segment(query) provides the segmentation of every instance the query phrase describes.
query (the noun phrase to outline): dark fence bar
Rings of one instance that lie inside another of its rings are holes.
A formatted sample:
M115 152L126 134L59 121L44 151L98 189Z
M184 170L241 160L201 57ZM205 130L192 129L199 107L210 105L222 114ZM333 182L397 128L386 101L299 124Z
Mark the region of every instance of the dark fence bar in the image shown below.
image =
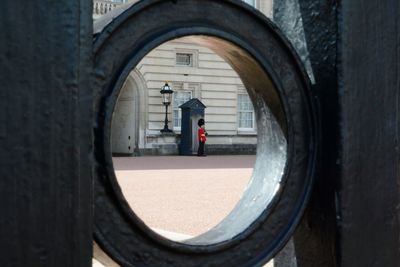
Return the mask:
M93 49L92 2L80 0L38 1L19 1L3 0L0 12L0 266L91 266L93 221L93 179L95 157L103 168L97 168L97 236L106 250L121 262L177 265L187 262L195 266L192 247L178 247L145 233L135 223L115 196L103 182L110 182L104 174L110 167L104 139L99 138L95 144L93 135L104 137L102 121L104 114L100 107L104 100L100 88L108 88L126 58L120 53L142 43L135 41L124 43L126 50L106 49L108 45L121 47L119 41L134 38L138 28L116 23L98 42L103 45ZM285 94L300 99L315 96L320 117L321 143L317 173L309 203L289 245L277 258L278 267L285 262L302 267L317 267L400 266L400 174L399 170L400 104L400 1L358 0L350 1L276 0L274 10L276 21L288 36L301 36L296 47L312 79L312 95ZM146 16L132 8L130 16L116 18L116 22L128 19L146 33L159 31L159 24L166 28L172 20L188 16L186 32L194 34L198 22L205 18L217 28L226 22L224 37L240 30L242 38L252 38L267 28L262 27L251 36L247 27L253 17L240 26L230 23L240 16L225 13L225 20L220 20L220 15L230 6L233 13L244 14L232 1L208 1L218 9L191 9L186 6L190 1L150 1L138 3L143 6L154 3L146 12L154 12L153 16ZM271 234L278 221L282 226L291 213L284 213L292 197L282 194L282 208L275 209L264 223L270 223L254 234L238 239L238 243L216 251L206 248L196 255L201 265L238 263L233 255L247 264L258 263L274 255L289 237L276 230L270 239L280 238L273 246L263 245L265 233ZM265 38L256 38L250 43L262 52L271 51ZM111 229L116 231L113 247L105 241ZM106 61L93 63L93 53L106 59L119 64L110 64ZM298 31L286 31L291 24L302 18ZM149 18L160 18L155 25L149 24ZM171 9L170 16L154 16ZM306 110L293 108L296 117ZM117 216L101 216L106 207L108 212ZM290 190L297 192L297 184L290 183ZM305 146L304 158L310 153L309 146ZM190 0L196 6L206 1ZM112 226L117 217L120 228ZM293 106L302 101L286 101ZM140 247L153 253L140 253ZM275 33L264 35L274 40ZM259 20L254 20L252 25L259 27ZM127 234L131 230L136 243ZM296 149L294 155L303 157ZM293 49L285 46L285 52Z
M0 261L2 266L90 266L92 249L92 121L90 78L91 71L92 29L91 15L92 9L90 1L69 0L51 1L17 1L7 0L2 2L0 13L0 147L0 194L1 198L0 233Z
M341 1L339 28L341 32L339 46L339 99L341 114L340 134L341 152L339 163L340 169L340 187L338 191L338 226L340 239L339 248L339 266L400 266L400 212L399 135L400 55L400 2L396 0L386 1L373 0L365 1L358 0L354 1Z

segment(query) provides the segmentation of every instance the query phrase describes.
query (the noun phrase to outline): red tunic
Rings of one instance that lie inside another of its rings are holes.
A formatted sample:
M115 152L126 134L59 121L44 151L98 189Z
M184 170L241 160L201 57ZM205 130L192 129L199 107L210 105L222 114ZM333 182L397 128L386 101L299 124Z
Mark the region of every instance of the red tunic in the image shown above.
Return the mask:
M201 126L198 130L198 138L200 142L204 142L206 141L206 137L204 128L201 128Z

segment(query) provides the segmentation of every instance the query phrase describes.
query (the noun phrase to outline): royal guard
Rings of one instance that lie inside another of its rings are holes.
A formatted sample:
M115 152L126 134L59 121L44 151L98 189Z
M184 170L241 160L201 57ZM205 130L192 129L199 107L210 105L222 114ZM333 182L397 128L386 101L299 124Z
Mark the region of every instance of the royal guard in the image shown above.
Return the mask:
M198 131L198 135L199 145L198 149L197 156L206 156L204 152L204 147L205 145L207 132L205 130L205 123L204 119L199 119L198 122L198 127L199 125Z

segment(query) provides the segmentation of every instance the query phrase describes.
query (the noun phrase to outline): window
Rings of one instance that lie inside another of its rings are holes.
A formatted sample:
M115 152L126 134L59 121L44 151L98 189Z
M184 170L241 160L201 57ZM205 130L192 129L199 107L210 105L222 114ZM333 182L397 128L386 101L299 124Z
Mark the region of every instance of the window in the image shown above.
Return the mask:
M176 91L174 92L173 109L173 126L174 130L180 130L181 128L181 122L182 116L181 109L178 107L181 105L186 102L192 98L192 92L190 91Z
M187 53L176 53L176 65L181 66L193 66L193 54Z
M175 64L176 66L187 67L191 67L195 68L198 67L198 50L194 49L185 49L177 47L175 49Z
M254 109L250 99L248 95L246 94L239 94L238 97L238 126L239 130L253 130L254 128Z
M245 2L250 5L254 7L256 7L256 0L242 0Z

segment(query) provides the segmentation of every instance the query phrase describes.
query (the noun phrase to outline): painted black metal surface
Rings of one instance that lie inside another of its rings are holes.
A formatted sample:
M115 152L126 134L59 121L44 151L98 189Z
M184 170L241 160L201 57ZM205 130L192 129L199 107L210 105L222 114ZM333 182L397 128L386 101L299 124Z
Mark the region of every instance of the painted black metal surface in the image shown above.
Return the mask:
M173 1L145 1L124 12L95 29L94 84L91 83L92 55L91 5L89 1L56 1L50 5L31 1L20 2L5 0L0 11L0 167L1 214L0 219L0 261L2 266L91 266L91 255L93 139L91 129L95 122L95 156L99 164L96 169L96 211L95 234L104 249L124 266L257 266L270 257L282 247L293 231L306 201L316 152L315 109L304 72L292 50L275 27L252 10L232 1L203 0ZM110 116L126 70L158 44L170 38L199 33L216 36L236 44L236 48L222 43L220 39L203 39L204 43L225 57L254 90L249 92L256 104L269 95L276 100L269 102L288 141L288 163L280 192L270 208L249 229L223 244L204 246L173 243L151 233L135 218L115 183L108 145ZM319 96L322 114L323 152L321 167L310 204L295 235L296 255L299 266L400 266L400 246L399 125L400 3L396 0L383 1L371 0L341 1L337 23L337 1L300 0L299 4L312 71L315 76L314 93ZM260 91L253 75L244 71L247 66L258 72L258 64L273 82L273 91ZM275 1L276 15L287 12L279 1ZM94 89L96 117L92 117L92 89ZM244 18L245 24L231 23L239 17ZM237 64L237 58L249 60L245 65ZM228 47L231 54L224 54L221 50Z
M400 77L400 2L395 0L383 1L374 0L364 1L345 1L341 2L339 27L341 32L339 47L339 98L341 116L340 141L342 149L339 162L341 177L341 185L338 196L340 213L339 226L339 266L400 266L400 171L399 131L400 121L399 115Z
M95 76L96 101L95 106L99 113L95 135L96 157L99 164L96 170L95 227L95 236L100 245L116 260L124 266L257 266L269 259L283 246L293 231L302 213L311 186L318 146L318 122L307 76L293 50L276 27L257 11L239 1L202 0L172 1L151 0L140 2L120 12L114 19L107 18L95 25ZM194 239L179 243L164 239L148 229L136 216L124 199L115 177L109 146L110 127L113 109L124 80L132 69L146 54L163 42L190 34L194 41L213 50L227 61L235 69L248 89L258 116L259 144L255 175L254 184L238 205L241 212L234 212L213 230ZM277 185L277 194L273 193L267 202L260 202L270 191L261 189L270 186L262 177L269 173L276 175L276 181L270 185ZM246 23L234 24L238 17ZM252 210L256 211L256 217L250 221L246 217L255 216ZM275 164L277 168L266 171Z
M336 164L339 152L338 133L339 126L338 115L338 109L336 56L337 46L337 1L294 0L274 1L274 20L286 31L291 32L293 24L303 29L296 29L304 34L306 45L295 45L304 49L298 49L299 53L303 54L302 58L310 60L312 72L315 81L311 88L318 97L321 114L322 141L321 150L321 163L314 187L312 196L304 217L296 232L294 241L296 250L296 256L299 267L321 266L336 266L336 226L335 191L339 183L338 174L338 168ZM293 20L300 23L288 23Z
M321 109L322 143L321 169L317 176L313 194L303 220L295 234L296 256L299 266L400 266L399 239L400 218L398 209L400 201L399 174L399 151L398 147L399 133L399 20L400 10L398 1L387 1L383 3L375 0L361 1L318 1L298 0L310 59L316 82L313 89L319 97ZM275 14L285 28L285 18L299 15L291 13L297 1L275 1Z
M6 0L1 2L0 17L0 196L0 266L90 266L92 250L92 168L92 99L90 83L92 64L91 58L92 44L91 38L92 28L91 14L92 10L89 1L68 0L52 1L10 1Z

